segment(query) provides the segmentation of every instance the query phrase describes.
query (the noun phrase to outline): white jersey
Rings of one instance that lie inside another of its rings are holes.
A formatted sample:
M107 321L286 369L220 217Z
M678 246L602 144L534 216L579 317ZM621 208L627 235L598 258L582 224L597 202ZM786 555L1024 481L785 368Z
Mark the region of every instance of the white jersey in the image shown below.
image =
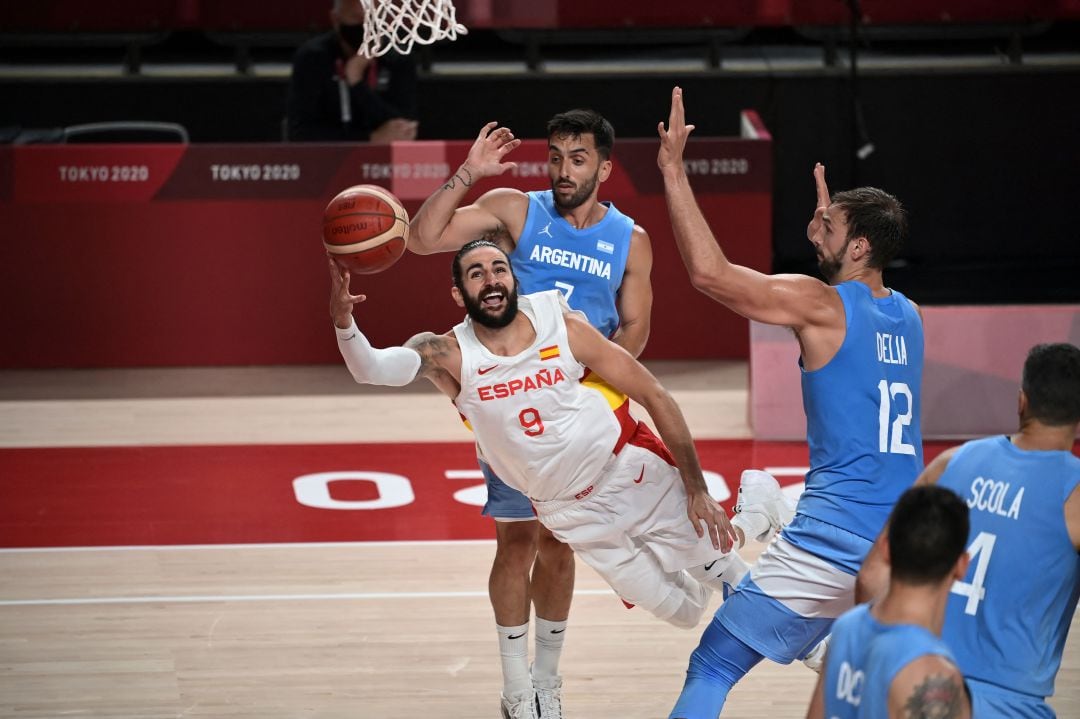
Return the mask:
M519 309L531 322L537 335L532 345L511 358L492 354L476 337L470 317L453 328L461 349L461 389L454 403L473 430L483 456L503 481L537 501L567 499L586 491L637 424L630 418L624 403L617 413L603 394L580 383L587 370L578 362L570 350L563 313L570 311L558 290L519 296Z

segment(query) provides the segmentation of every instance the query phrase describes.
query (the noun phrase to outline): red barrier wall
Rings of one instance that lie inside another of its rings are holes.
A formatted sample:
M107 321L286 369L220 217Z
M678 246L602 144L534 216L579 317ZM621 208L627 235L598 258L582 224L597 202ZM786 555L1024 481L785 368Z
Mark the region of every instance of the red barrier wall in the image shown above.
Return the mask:
M362 145L118 145L0 147L0 285L0 368L103 367L330 363L339 361L327 314L327 280L320 234L322 209L337 191L357 183L386 185L412 213L466 156L469 141ZM691 289L674 243L655 159L656 140L619 140L614 159L617 167L600 192L650 232L655 253L653 332L645 358L748 357L747 323ZM768 272L771 259L771 142L767 140L702 139L691 142L686 156L700 204L732 260ZM352 286L370 297L357 311L358 322L376 345L400 343L419 330L445 330L461 317L449 297L449 255L407 255L383 274L355 278ZM529 140L516 150L517 172L481 183L477 193L502 185L528 189L546 189L546 142Z

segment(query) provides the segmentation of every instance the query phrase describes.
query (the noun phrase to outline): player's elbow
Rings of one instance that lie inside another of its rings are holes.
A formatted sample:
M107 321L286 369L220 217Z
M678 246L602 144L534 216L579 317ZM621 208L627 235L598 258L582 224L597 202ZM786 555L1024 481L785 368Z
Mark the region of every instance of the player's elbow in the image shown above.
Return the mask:
M654 419L658 416L672 414L680 414L680 410L671 395L657 380L638 397L633 397Z
M440 249L437 242L430 239L431 235L422 231L414 224L411 229L407 244L407 249L413 253L419 255L428 255L437 253Z
M855 603L866 603L884 594L888 584L888 574L887 565L881 566L872 562L863 565L856 577L855 590Z
M692 286L697 290L708 295L715 281L712 274L701 269L695 269L690 272L690 281Z
M692 286L698 291L716 301L726 303L730 300L730 293L722 273L712 268L707 269L703 268L690 273L690 279Z
M612 339L634 357L638 358L646 346L650 331L649 321L633 320L623 323Z

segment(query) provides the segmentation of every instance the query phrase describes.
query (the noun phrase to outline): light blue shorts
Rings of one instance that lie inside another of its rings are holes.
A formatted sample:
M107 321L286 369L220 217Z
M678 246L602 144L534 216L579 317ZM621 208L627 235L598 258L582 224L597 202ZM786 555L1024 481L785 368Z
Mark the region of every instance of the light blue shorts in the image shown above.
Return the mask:
M729 632L766 658L783 665L804 657L828 634L835 619L854 605L854 588L858 567L872 545L870 541L840 528L803 515L798 515L767 548L734 592L718 609L716 617Z
M505 484L485 461L478 458L479 466L484 476L487 488L487 500L482 511L482 515L492 517L498 520L515 520L536 519L536 514L529 498L519 491Z

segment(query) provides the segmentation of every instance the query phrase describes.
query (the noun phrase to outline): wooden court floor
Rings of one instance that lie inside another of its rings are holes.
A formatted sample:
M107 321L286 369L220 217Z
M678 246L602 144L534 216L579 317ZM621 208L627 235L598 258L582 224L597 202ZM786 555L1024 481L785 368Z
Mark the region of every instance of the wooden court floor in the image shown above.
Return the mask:
M464 719L498 717L499 666L486 585L493 541L394 542L0 549L0 717L217 717L324 718L441 717ZM354 387L340 367L108 371L0 372L0 444L1 448L229 444L273 444L420 441L464 441L460 428L447 421L445 400L421 387L391 395ZM704 626L689 632L675 629L638 610L626 610L591 569L579 563L577 589L562 663L566 713L571 719L664 718L678 693L688 657ZM747 437L745 364L654 363L653 367L684 408L696 438ZM782 719L802 716L816 676L800 665L781 667L763 662L732 693L724 717ZM1061 717L1080 717L1080 641L1073 631L1052 703Z

